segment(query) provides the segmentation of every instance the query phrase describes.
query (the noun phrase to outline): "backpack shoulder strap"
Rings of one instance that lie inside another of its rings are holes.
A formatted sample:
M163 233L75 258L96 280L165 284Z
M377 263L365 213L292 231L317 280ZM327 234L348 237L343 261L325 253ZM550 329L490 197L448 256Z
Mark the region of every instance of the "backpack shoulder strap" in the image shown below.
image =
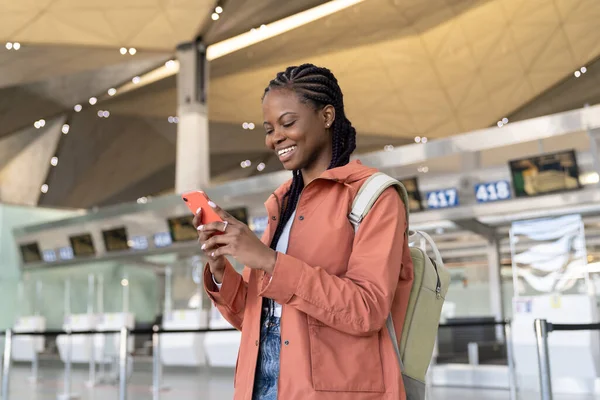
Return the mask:
M409 205L407 192L401 182L381 172L377 172L368 178L362 186L356 196L353 202L351 211L349 215L349 219L353 226L356 232L360 224L366 216L380 195L389 187L394 186L400 195L405 206L407 225L407 235L408 233Z
M362 221L366 216L380 195L388 188L394 186L398 192L405 206L407 226L406 234L408 238L409 232L408 224L409 218L409 205L407 192L403 184L399 181L383 173L379 172L374 174L366 180L357 194L353 202L349 218L356 233ZM387 316L386 327L391 339L399 364L401 372L404 372L404 367L399 348L398 341L391 313Z

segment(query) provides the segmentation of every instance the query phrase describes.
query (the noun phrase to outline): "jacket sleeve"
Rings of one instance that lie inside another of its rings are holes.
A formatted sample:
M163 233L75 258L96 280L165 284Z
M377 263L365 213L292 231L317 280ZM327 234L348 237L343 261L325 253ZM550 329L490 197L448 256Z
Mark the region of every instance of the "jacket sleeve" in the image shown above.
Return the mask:
M403 251L406 239L405 232L407 225L403 202L394 188L388 188L379 198L362 222L354 239L352 252L348 262L347 273L342 276L332 275L319 266L313 266L291 256L278 253L274 272L270 282L266 281L260 295L291 306L326 325L351 335L366 336L380 331L385 324L400 277ZM404 275L411 274L411 271L403 271Z
M207 264L204 271L204 286L207 293L225 319L237 329L241 331L243 324L243 318L245 309L247 292L248 292L249 270L245 268L243 274L239 274L227 260L222 284L220 290L214 282L212 274Z

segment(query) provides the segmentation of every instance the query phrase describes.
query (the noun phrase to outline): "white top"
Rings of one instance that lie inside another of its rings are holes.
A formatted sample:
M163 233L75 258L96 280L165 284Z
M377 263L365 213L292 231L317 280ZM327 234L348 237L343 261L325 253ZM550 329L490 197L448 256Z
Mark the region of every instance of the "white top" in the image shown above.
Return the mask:
M296 214L296 209L286 224L282 233L279 239L276 247L276 251L285 255L287 252L289 241L289 237L292 225ZM282 305L274 301L274 317L281 317ZM213 280L219 289L221 288L222 284L220 284L215 281L213 275Z

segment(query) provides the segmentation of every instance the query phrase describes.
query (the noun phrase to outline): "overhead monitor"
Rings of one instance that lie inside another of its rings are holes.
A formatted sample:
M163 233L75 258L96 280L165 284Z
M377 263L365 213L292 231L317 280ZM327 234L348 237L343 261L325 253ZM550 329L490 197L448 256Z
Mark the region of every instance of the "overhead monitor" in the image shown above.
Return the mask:
M73 253L75 257L81 257L92 256L96 254L92 236L89 234L83 234L69 237L70 242Z
M401 183L403 184L407 191L409 203L409 211L412 212L422 211L424 209L423 207L421 195L419 190L418 179L417 177L408 178L400 179Z
M128 238L127 231L125 227L121 227L108 230L102 232L105 247L107 252L122 251L129 250Z
M196 230L193 225L193 216L192 215L188 216L182 217L177 217L171 218L167 220L171 237L173 242L178 242L189 241L198 239L198 234Z
M576 157L576 152L572 150L529 157L508 162L511 170L512 182L516 197L526 197L580 189L581 185L579 181L579 170Z
M247 225L248 225L248 213L247 208L243 207L239 207L239 208L230 209L226 210L225 211L238 220L242 222Z
M37 242L32 242L34 243L29 243L20 245L20 250L22 257L24 263L29 263L38 262L42 261L42 257L39 246Z

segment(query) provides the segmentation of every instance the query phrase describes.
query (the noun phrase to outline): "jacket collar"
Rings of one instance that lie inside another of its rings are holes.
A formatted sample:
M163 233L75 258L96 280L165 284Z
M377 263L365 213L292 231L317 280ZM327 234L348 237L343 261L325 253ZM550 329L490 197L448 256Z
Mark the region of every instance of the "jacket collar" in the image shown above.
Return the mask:
M321 179L330 180L344 184L350 184L367 178L377 171L376 169L365 166L358 159L350 162L346 165L324 171L317 179ZM280 186L273 194L277 201L280 201L289 190L292 182L292 178ZM272 195L265 204L270 202Z

